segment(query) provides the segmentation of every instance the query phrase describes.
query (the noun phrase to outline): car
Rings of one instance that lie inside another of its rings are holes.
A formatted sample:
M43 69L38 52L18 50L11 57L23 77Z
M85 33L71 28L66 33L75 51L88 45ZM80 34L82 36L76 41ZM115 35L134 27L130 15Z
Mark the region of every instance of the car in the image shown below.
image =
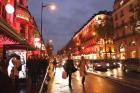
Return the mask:
M119 67L120 67L120 60L112 59L104 59L103 61L107 63L108 65L108 69L113 69Z
M109 64L101 60L94 60L93 63L93 68L94 70L107 71Z
M138 58L129 58L125 60L124 60L122 64L122 70L125 71L133 71L140 72L140 59Z

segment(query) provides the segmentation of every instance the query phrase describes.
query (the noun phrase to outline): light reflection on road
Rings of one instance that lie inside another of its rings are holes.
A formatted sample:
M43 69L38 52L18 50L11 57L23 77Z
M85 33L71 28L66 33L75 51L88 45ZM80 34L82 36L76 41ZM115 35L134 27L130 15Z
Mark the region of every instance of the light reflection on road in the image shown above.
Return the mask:
M98 70L88 71L89 72L94 73L98 75L100 75L106 77L111 77L121 79L131 79L140 80L140 73L136 72L124 72L122 69L122 67L117 67L119 68L109 69L106 71L96 71Z

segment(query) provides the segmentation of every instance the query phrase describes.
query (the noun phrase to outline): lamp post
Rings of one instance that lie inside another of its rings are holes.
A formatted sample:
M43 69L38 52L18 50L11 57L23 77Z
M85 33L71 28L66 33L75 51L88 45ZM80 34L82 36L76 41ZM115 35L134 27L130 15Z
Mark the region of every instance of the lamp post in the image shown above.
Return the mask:
M48 7L49 7L50 10L55 10L56 8L57 7L53 4L48 4L44 5L42 1L41 8L41 51L42 49L43 38L42 33L43 35L43 19L42 21L43 15L43 8Z

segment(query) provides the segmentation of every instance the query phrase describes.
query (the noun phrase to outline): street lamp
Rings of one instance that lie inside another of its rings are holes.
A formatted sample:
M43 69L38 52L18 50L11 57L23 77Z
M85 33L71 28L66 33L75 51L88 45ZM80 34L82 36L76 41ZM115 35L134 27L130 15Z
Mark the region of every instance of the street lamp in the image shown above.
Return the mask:
M44 5L42 1L41 8L41 51L42 49L43 38L42 33L43 35L42 30L43 19L42 21L43 15L43 8L46 7L47 7L51 10L55 10L56 8L57 7L53 4L48 4Z

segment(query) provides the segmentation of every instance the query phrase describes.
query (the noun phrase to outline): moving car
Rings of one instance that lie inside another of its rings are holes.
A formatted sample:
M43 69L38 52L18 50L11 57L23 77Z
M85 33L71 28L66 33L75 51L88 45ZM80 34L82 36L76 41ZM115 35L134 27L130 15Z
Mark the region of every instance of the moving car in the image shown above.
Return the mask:
M107 71L109 64L101 60L94 60L93 63L93 69L103 71Z

